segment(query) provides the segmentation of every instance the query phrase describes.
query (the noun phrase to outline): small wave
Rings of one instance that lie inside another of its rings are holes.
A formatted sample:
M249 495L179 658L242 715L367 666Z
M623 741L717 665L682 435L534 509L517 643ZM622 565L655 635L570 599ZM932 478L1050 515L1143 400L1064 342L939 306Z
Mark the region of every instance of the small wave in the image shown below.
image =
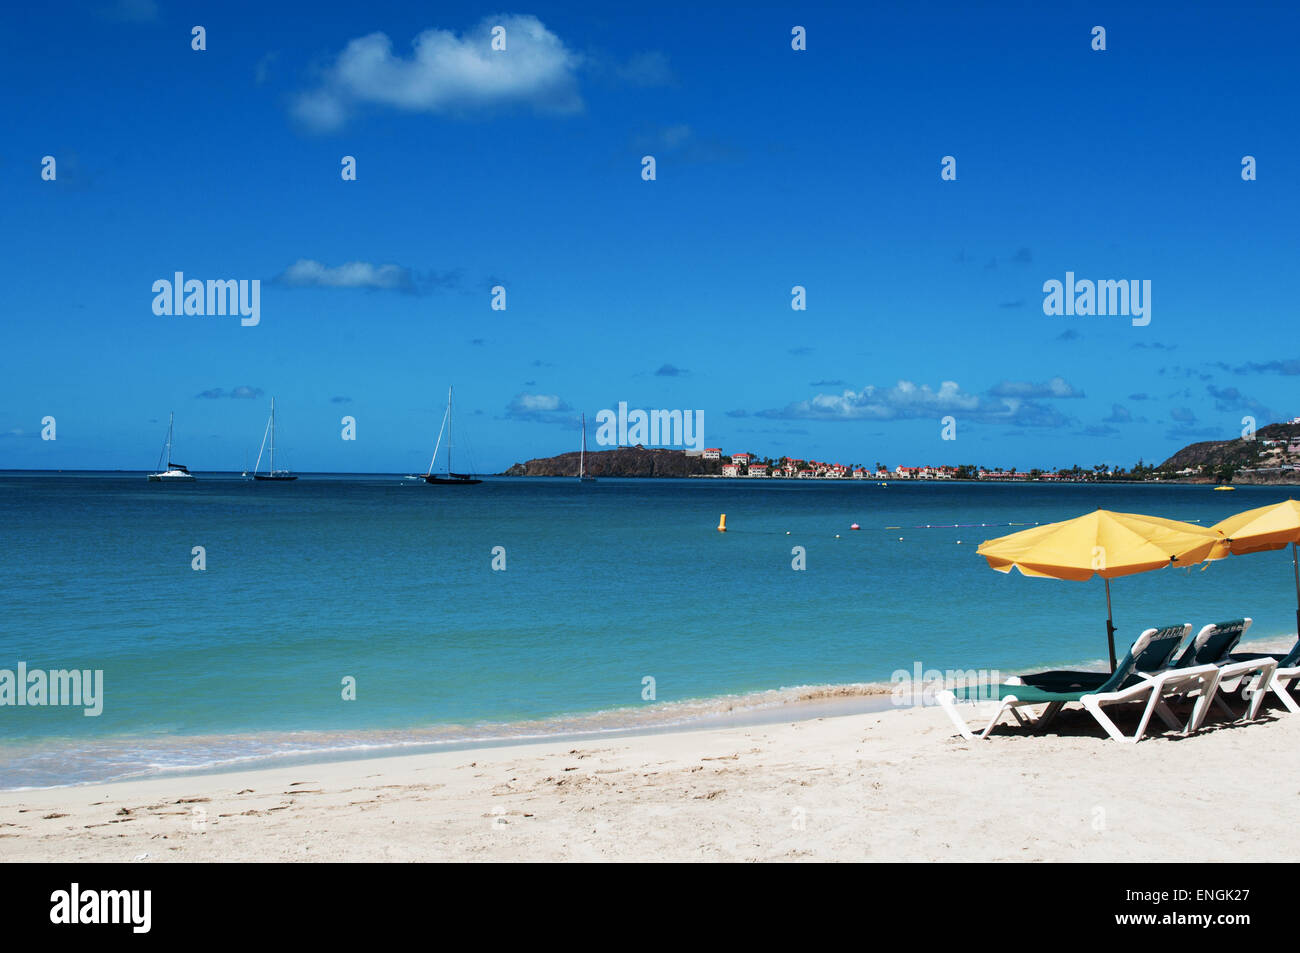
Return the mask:
M862 700L861 710L881 709L893 686L886 682L826 685L803 685L741 694L663 702L534 720L419 726L397 729L325 730L155 738L121 737L81 742L60 741L6 746L0 774L0 788L10 790L58 787L186 773L207 773L301 761L331 760L462 747L500 745L585 736L710 727L762 719L764 715L795 719L823 714L817 705Z
M19 790L60 787L167 775L211 773L300 762L305 763L573 738L709 728L892 709L893 682L865 682L841 684L801 685L745 693L672 701L509 722L454 723L394 728L260 732L242 734L153 737L125 736L87 741L57 740L0 746L0 789ZM1252 640L1241 648L1265 652L1288 651L1294 644L1294 637ZM1105 662L1099 659L1069 667L1104 670Z

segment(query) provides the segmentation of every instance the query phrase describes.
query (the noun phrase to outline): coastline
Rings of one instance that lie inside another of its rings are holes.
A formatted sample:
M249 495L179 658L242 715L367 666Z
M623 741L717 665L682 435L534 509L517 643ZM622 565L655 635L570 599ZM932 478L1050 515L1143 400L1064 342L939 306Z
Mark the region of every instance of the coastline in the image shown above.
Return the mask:
M1133 857L1178 862L1274 860L1296 841L1290 818L1300 765L1292 755L1300 739L1300 721L1272 708L1259 723L1231 725L1215 719L1195 737L1159 734L1135 746L1108 741L1082 713L1063 714L1045 736L1004 730L988 741L965 742L938 709L929 707L748 726L494 747L309 766L287 766L196 777L156 778L68 788L0 793L0 832L7 860L153 862L521 860L714 861L811 860L941 861L946 860L1120 861ZM1246 764L1269 764L1268 784L1247 781ZM1206 784L1208 777L1241 778L1240 783Z
M911 703L895 703L895 682L876 681L795 686L510 722L475 724L438 724L400 729L366 728L341 731L323 729L218 735L176 735L159 739L128 736L78 741L66 747L33 741L1 746L7 772L0 795L221 776L280 769L307 770L331 765L551 744L590 744L677 733L760 728L774 724L911 710ZM1057 667L1086 671L1104 671L1105 659L1093 658L1081 661L1047 662L1010 668L1002 676ZM1285 652L1294 644L1295 636L1257 638L1241 644L1244 651ZM74 761L97 773L68 774ZM63 772L58 782L48 783L54 771Z
M0 793L51 790L168 778L211 776L292 765L305 766L507 746L569 742L580 743L631 736L756 725L892 709L891 685L885 682L792 687L585 713L560 714L550 718L474 725L440 724L400 729L306 730L242 734L169 736L163 739L131 737L98 739L74 745L77 757L114 764L117 774L72 777L59 783L45 783L50 770L67 767L70 751L58 747L35 756L23 750L43 748L43 743L33 742L2 748L11 778L26 772L45 771L29 783L0 785Z
M801 483L867 486L885 484L908 485L1047 485L1067 487L1090 486L1220 486L1219 481L1207 478L1164 479L1154 480L1099 479L1087 480L984 478L979 479L918 477L904 478L896 476L857 478L763 476L727 476L720 474L689 474L685 475L661 475L601 476L608 480L648 481L712 479L748 483ZM147 470L0 469L0 477L60 476L69 478L93 476L145 477ZM298 471L298 477L336 480L352 478L404 481L407 476L391 471ZM576 477L557 474L524 474L504 472L475 474L485 480L572 481ZM1288 480L1262 480L1245 478L1239 473L1229 485L1235 487L1300 487L1300 477ZM196 475L223 480L246 481L237 470L195 470Z

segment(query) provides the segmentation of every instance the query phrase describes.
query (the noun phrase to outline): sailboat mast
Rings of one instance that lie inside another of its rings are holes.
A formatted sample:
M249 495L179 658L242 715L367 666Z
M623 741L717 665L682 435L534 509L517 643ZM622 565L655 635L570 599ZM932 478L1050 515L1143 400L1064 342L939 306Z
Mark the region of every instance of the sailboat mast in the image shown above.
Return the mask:
M472 478L471 474L456 474L453 470L452 452L453 434L453 388L449 386L446 407L431 461L429 471L425 476L426 483L441 485L472 485L481 483L481 480ZM445 430L447 445L447 470L445 476L433 474Z
M169 414L169 428L166 451L166 465L169 470L171 467L171 461L170 461L172 445L174 420L174 412Z
M275 421L275 401L272 397L271 407L270 430L270 475L275 476L274 457Z
M584 473L586 437L585 424L585 411L582 415L582 437L580 453L580 461L579 478L581 479Z
M260 464L266 445L270 430L270 422L268 419L268 423L264 429L263 439L259 447L259 453L255 463L254 472L255 477L260 470Z

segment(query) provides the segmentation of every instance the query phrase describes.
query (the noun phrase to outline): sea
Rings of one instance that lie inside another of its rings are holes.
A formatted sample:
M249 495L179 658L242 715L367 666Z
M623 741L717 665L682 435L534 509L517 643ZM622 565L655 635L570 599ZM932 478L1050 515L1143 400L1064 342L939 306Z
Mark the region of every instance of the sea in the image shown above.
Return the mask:
M1042 668L1096 666L1106 659L1106 599L1102 581L1069 582L993 572L975 551L983 540L1103 508L1211 524L1235 512L1296 496L1296 488L1243 486L1221 493L1208 486L844 481L491 478L476 486L434 486L388 474L304 474L295 482L267 483L205 473L193 484L148 483L143 473L0 473L0 669L102 671L101 713L70 706L0 706L0 789L29 788L566 737L576 738L794 717L801 706L846 697L865 710L893 703L887 691L899 672L985 670L1003 675ZM1295 636L1296 592L1289 550L1117 579L1110 586L1120 652L1146 626L1253 617L1250 637L1286 644Z

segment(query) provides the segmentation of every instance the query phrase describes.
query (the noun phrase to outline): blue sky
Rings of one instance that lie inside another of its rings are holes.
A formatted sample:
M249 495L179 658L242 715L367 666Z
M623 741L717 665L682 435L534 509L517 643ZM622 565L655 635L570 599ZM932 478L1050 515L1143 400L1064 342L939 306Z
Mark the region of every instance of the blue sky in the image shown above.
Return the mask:
M271 395L277 398L287 465L299 470L405 471L427 466L448 383L457 386L458 440L482 472L577 447L576 415L613 407L702 409L708 446L854 462L1038 467L1160 460L1189 441L1237 436L1248 413L1262 423L1299 415L1295 287L1298 212L1294 38L1300 16L1283 5L1084 4L902 4L873 9L764 4L715 13L696 4L609 5L223 4L109 1L7 11L0 47L5 128L0 150L8 272L0 367L0 468L150 468L173 410L180 458L196 470L239 469L260 440ZM153 314L153 282L179 270L192 279L261 279L261 321ZM1078 278L1151 280L1151 324L1140 328L1123 316L1045 316L1043 282ZM490 51L490 27L506 24L507 51ZM340 440L342 415L357 418L357 441ZM38 439L44 415L57 418L57 441ZM791 50L792 26L807 27L807 51ZM807 288L807 311L791 311L792 286ZM357 158L357 181L340 179L342 156ZM507 310L491 310L490 287L506 287ZM940 181L944 155L956 157L957 180ZM1258 180L1242 181L1244 155L1257 157ZM956 417L957 441L941 441L943 416ZM656 156L657 180L641 179L644 154ZM57 180L41 180L43 156L56 157ZM191 50L193 25L206 28L206 51ZM1091 49L1093 25L1106 27L1106 51Z

